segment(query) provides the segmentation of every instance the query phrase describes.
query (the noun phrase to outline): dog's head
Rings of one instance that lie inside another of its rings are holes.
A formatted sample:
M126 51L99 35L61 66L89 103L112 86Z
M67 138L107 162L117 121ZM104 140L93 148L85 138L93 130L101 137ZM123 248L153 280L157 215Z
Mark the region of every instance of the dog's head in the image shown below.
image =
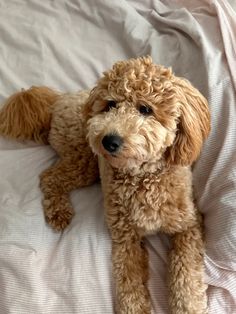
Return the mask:
M189 165L198 157L203 141L208 135L210 128L210 117L206 99L186 80L174 76L171 70L154 64L149 56L136 59L131 59L127 61L117 62L110 71L105 72L103 76L92 91L83 111L88 123L88 137L91 148L98 155L102 155L115 168L136 168L145 163L154 163L162 158L169 164Z

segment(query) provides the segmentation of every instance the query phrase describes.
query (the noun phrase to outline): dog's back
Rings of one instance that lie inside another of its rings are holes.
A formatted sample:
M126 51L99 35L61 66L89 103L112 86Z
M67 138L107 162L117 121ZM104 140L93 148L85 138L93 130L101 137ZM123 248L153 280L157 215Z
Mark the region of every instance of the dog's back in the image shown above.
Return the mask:
M91 150L87 142L86 135L86 127L84 118L82 115L81 109L86 102L89 95L89 91L84 91L76 93L68 93L64 94L57 100L52 113L51 123L49 135L48 139L51 146L56 150L59 155L64 155L68 153L76 155L79 149L84 151Z

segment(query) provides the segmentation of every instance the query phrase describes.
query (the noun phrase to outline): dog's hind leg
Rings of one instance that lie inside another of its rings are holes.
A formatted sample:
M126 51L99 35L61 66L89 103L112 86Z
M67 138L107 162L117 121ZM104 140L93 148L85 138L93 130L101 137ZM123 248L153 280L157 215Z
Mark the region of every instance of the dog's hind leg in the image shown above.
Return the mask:
M46 222L53 227L52 228L58 231L62 230L67 227L73 217L74 211L71 204L70 197L70 192L75 189L89 185L95 182L98 178L97 160L92 154L66 156L58 161L57 163L42 173L40 177L40 186L44 195L43 206Z

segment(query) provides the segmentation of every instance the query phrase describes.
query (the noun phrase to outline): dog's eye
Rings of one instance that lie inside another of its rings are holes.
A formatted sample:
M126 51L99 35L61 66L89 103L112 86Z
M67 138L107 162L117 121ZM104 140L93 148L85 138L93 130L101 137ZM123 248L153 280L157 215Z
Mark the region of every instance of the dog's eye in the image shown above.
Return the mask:
M116 101L112 100L108 100L107 103L105 110L106 111L108 111L113 108L116 108L116 103L117 105Z
M138 109L141 114L144 115L151 115L153 112L152 108L146 105L140 105Z

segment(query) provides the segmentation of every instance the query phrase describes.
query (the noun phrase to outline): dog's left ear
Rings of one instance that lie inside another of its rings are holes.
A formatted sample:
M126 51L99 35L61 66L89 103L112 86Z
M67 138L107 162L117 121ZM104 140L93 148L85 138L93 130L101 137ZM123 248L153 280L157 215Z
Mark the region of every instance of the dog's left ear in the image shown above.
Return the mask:
M82 111L81 112L84 120L87 121L92 117L92 109L93 105L96 100L96 87L94 87L90 92L88 99L86 101L82 107Z
M207 101L201 93L186 80L175 77L174 82L174 87L180 107L180 115L176 137L173 145L167 150L167 160L170 164L191 165L196 160L200 153L203 142L207 137L210 131L210 114Z

